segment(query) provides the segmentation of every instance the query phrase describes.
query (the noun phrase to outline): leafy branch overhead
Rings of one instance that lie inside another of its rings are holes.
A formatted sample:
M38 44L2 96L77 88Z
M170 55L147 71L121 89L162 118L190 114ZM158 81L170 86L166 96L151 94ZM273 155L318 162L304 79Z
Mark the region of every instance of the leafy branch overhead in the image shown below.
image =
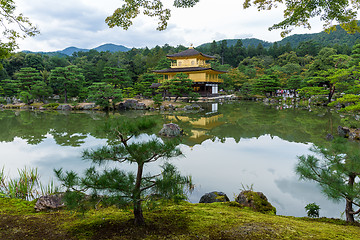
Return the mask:
M291 32L293 27L297 27L302 26L310 29L311 27L309 20L316 17L320 17L320 20L324 22L324 30L331 31L335 30L335 24L340 24L347 32L352 33L358 32L360 29L357 23L357 12L360 7L360 0L340 1L316 0L308 0L304 1L298 0L245 0L243 7L245 10L253 5L260 11L276 8L280 5L285 5L284 16L284 20L275 24L268 30L281 29L282 38ZM165 30L167 27L167 23L171 15L171 9L165 8L161 0L124 0L125 3L106 19L106 23L111 27L119 26L126 30L133 24L132 19L136 18L141 12L145 15L152 17L157 17L159 20L157 30ZM200 0L174 0L173 6L179 8L187 8L195 6Z
M157 17L159 20L157 30L165 30L167 27L167 23L171 16L171 12L169 8L164 8L163 4L161 0L125 0L121 8L116 9L112 15L106 18L106 22L111 29L116 26L121 27L126 30L133 24L132 19L136 18L140 13L142 9L143 14L152 17ZM173 5L178 8L184 8L193 7L200 0L174 0Z
M39 33L38 29L31 23L27 17L23 16L23 14L16 14L15 12L16 8L15 4L13 0L8 0L4 1L0 1L0 25L3 30L2 35L4 36L0 42L0 57L4 58L11 52L17 48L16 39L20 38L24 38L28 36L33 36Z
M344 29L350 33L358 32L360 29L357 23L357 11L360 7L360 0L342 1L314 0L308 0L304 1L298 0L245 0L243 7L246 9L253 5L255 5L259 11L272 9L278 7L278 4L285 4L284 16L284 20L279 23L273 25L269 30L280 29L284 30L281 32L282 37L287 35L292 31L292 27L297 27L302 26L309 29L312 27L309 20L316 17L320 17L320 20L324 22L324 27L328 32L336 30L335 25L333 21L341 25Z

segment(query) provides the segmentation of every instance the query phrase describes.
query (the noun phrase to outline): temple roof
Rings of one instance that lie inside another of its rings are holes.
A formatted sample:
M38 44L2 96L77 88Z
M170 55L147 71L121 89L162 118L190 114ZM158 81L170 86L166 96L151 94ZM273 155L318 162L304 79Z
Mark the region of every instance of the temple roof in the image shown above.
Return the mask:
M211 68L193 67L188 67L184 68L172 68L160 70L155 70L152 72L159 73L169 73L186 72L203 71L214 71L220 73L218 74L224 73L228 73L225 71L215 70Z
M210 60L216 58L213 56L207 55L202 53L198 51L193 48L190 48L186 50L181 52L170 55L167 55L167 57L171 59L184 58L198 56L206 60Z

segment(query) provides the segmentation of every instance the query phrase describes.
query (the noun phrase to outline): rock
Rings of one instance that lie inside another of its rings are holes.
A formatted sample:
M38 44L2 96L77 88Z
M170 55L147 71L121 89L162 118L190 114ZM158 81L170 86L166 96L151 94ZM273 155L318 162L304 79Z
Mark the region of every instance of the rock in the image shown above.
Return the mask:
M205 203L222 202L227 202L231 201L229 199L225 193L221 192L214 191L214 192L207 193L203 195L200 199L199 203Z
M338 126L337 130L339 135L339 136L343 137L347 137L345 138L349 137L350 129L346 127Z
M37 212L45 210L62 208L63 207L65 206L62 200L62 197L64 197L60 194L54 194L56 195L51 195L41 196L37 201L34 207Z
M146 110L147 107L146 106L144 103L137 103L135 107L136 110Z
M333 135L329 133L328 135L327 133L326 140L331 141L335 138L334 137Z
M127 109L136 109L136 105L138 104L138 101L133 99L130 99L126 100L123 104L124 108Z
M120 103L117 105L117 109L120 110L126 110L126 108L124 104L125 103Z
M164 124L162 129L160 130L159 135L165 136L168 137L174 137L182 135L183 131L182 130L178 125L173 123L168 123L170 124Z
M360 129L350 129L349 138L349 139L354 140L360 140Z
M247 191L243 191L239 194L235 200L235 201L244 206L247 207L251 208L256 211L264 213L271 213L276 214L276 208L271 205L268 201L266 196L261 192L256 192L248 190Z
M2 104L0 104L0 108L3 108L5 106Z
M66 104L64 105L59 105L57 108L57 110L68 111L72 110L72 107L70 105Z
M200 105L196 104L191 104L193 105L188 105L184 107L184 110L189 111L201 111L203 110Z
M168 105L169 110L175 110L175 107L171 104Z
M80 103L78 106L79 109L82 110L90 110L96 107L96 104L94 103Z

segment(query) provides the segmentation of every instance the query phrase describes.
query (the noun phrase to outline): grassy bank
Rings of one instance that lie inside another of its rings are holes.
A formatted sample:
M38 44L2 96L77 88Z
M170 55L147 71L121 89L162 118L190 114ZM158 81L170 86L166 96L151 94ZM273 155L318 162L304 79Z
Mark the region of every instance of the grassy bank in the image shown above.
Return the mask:
M83 214L65 210L42 213L36 213L33 207L35 203L14 199L0 198L0 239L135 239L268 239L360 239L360 225L350 225L341 220L328 219L324 218L318 219L299 218L270 215L254 212L235 203L192 204L185 202L179 205L171 204L159 207L151 211L145 211L146 226L137 227L132 224L133 213L129 210L121 210L114 208L107 208L89 211Z

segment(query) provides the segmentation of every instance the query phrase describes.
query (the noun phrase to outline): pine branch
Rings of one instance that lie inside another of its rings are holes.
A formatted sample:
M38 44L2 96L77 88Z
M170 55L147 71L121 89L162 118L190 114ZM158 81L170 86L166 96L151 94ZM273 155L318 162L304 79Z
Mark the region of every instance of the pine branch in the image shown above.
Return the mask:
M157 184L153 181L149 181L154 183L150 185L139 190L142 192L155 186Z

